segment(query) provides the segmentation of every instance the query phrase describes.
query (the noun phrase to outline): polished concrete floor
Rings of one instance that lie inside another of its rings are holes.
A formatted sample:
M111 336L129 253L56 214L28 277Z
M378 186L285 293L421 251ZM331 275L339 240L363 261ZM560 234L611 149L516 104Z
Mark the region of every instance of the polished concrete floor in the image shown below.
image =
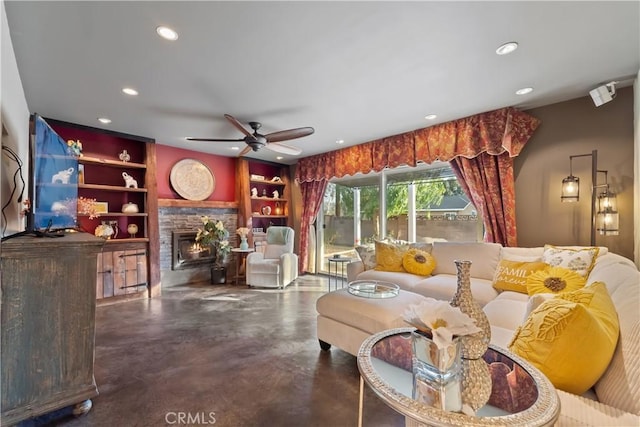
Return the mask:
M284 290L252 289L242 286L196 284L165 289L161 297L97 307L95 376L100 395L93 399L93 408L87 415L55 423L61 426L165 426L204 425L227 426L356 426L358 413L359 375L355 357L334 347L328 352L321 351L317 342L315 301L327 290L327 277L306 275ZM365 395L364 426L404 426L404 418L389 408L367 388Z

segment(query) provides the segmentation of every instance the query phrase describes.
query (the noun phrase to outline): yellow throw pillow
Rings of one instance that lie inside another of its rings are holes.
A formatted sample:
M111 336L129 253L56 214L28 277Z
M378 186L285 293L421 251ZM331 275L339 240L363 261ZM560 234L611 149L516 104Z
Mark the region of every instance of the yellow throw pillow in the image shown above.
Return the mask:
M539 293L552 293L556 294L570 292L581 288L586 284L586 279L574 271L561 267L550 267L543 270L532 273L527 279L526 284L526 291L530 296Z
M375 242L376 254L376 265L375 270L394 272L404 272L403 263L402 265L403 256L407 250L407 246L403 245L398 245L377 241Z
M598 247L585 247L580 249L550 245L545 245L542 257L542 261L552 266L557 266L566 268L574 271L586 278L587 278L594 266L595 262L600 250Z
M404 255L403 254L402 264L405 270L410 273L423 276L427 276L431 274L435 268L436 265L434 257L428 252L417 249L408 249Z
M527 293L527 279L529 275L537 271L545 269L548 265L540 261L533 262L517 261L513 261L504 259L499 262L493 281L493 287L498 290L503 291L513 291L523 293Z
M617 313L603 282L596 282L576 291L560 294L546 301L533 311L524 324L515 333L508 350L527 360L547 376L556 388L579 395L591 388L599 379L608 367L616 347L619 333L619 326Z

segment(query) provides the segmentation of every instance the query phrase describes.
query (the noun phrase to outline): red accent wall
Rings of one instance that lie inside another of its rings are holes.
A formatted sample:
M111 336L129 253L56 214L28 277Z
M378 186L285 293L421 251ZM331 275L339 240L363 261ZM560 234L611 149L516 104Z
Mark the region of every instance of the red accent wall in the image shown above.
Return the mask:
M171 169L175 163L183 159L196 159L208 166L215 178L215 188L213 194L206 200L217 201L235 201L236 175L236 159L232 157L226 157L199 152L163 145L157 144L156 149L157 180L158 192L158 197L162 199L183 199L172 188L170 184L170 175Z

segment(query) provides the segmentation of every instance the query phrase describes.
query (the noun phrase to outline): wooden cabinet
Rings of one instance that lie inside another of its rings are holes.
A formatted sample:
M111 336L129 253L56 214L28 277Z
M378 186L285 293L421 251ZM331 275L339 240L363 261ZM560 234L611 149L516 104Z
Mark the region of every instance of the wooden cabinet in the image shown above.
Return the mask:
M49 238L45 237L21 236L1 243L1 342L1 425L8 425L90 399L98 394L93 371L96 301L95 297L96 261L105 241L87 233L71 233L61 237Z
M96 218L81 210L78 215L78 225L81 230L92 233L103 224L111 226L115 233L106 241L102 255L98 258L96 290L98 299L125 296L129 298L159 295L160 290L158 215L155 152L155 143L152 139L47 119L51 127L64 139L80 140L82 144L82 156L78 158L81 175L78 180L78 197L96 201L101 211Z
M253 231L254 240L260 240L260 236L265 232L268 227L273 225L284 226L291 225L291 191L289 177L289 167L285 165L242 159L238 160L238 169L240 177L238 180L240 200L240 218L246 218L246 222L238 221L244 226L249 224ZM262 229L262 233L255 231Z

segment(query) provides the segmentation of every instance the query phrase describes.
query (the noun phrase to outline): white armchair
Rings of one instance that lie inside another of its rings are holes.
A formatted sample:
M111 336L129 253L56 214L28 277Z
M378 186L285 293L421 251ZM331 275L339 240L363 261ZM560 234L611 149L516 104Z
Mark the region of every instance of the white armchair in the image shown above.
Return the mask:
M267 230L266 244L263 252L254 252L249 254L246 259L246 281L249 286L260 287L271 287L284 288L293 282L298 276L298 257L293 251L295 232L291 227L270 226Z

